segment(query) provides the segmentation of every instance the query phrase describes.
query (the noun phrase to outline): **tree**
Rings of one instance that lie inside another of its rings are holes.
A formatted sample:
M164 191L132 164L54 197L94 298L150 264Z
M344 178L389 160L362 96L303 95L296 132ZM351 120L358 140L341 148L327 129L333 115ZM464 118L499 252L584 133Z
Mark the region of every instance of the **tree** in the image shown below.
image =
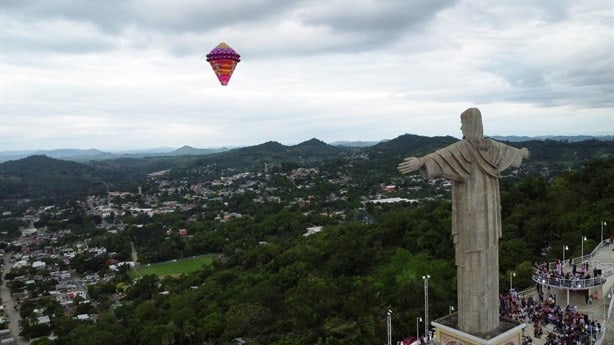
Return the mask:
M230 339L245 336L251 336L259 334L268 327L269 324L272 319L272 315L269 308L260 305L246 304L241 303L231 306L226 314L226 324L224 334L225 338Z
M136 282L134 286L129 289L128 294L129 299L151 299L153 295L159 291L158 287L159 279L156 275L149 274L143 276Z

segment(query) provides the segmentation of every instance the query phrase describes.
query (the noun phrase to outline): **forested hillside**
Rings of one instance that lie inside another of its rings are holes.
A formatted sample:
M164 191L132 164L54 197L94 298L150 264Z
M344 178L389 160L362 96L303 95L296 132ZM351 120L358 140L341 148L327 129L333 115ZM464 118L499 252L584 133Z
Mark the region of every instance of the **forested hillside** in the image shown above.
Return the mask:
M327 225L322 232L306 237L300 235L306 225L316 220L298 210L288 209L266 218L236 219L214 229L202 229L222 238L219 249L227 253L212 265L196 273L175 278L143 277L129 290L122 306L105 312L96 324L81 323L65 317L56 318L58 344L230 344L239 337L251 344L285 345L310 344L379 344L386 333L385 310L393 309L393 339L415 334L416 317L423 315L423 275L430 274L430 307L431 319L445 315L456 300L455 267L453 261L453 246L450 239L450 203L444 200L410 205L368 206L366 210L374 220L369 224L355 222ZM584 251L590 251L600 239L600 220L612 219L614 207L614 159L587 161L581 170L567 172L549 181L537 175L521 179L502 179L503 232L500 248L501 288L505 289L509 270L518 272L514 284L519 289L528 288L534 261L557 259L558 250L547 251L542 257L542 249L570 245L570 255L579 255L579 236L588 236ZM271 235L268 242L256 243L262 233Z
M7 162L0 164L0 199L43 198L60 198L77 195L86 191L94 192L104 190L104 182L96 169L82 164L54 159L44 156L32 156L20 160Z

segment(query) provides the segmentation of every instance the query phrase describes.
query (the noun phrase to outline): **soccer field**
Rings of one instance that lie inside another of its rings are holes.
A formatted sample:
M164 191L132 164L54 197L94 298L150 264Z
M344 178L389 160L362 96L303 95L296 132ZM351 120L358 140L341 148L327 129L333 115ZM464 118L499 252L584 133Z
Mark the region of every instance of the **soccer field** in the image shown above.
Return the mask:
M140 265L134 268L131 273L132 278L138 277L149 274L153 274L158 276L177 275L193 272L199 270L204 265L209 265L218 254L207 254L204 255L159 263L144 265Z

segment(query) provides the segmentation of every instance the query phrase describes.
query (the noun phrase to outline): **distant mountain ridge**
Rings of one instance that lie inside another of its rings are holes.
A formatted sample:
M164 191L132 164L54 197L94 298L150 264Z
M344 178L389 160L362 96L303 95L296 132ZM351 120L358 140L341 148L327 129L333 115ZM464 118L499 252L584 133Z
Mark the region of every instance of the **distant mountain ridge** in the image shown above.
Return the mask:
M204 155L226 151L231 149L225 147L219 148L196 148L186 145L182 146L182 147L170 152L164 154L170 156L193 155Z
M129 189L142 184L148 174L162 170L172 170L178 177L195 172L199 175L202 167L207 167L207 171L220 173L227 169L238 171L261 169L267 164L290 167L307 166L325 161L344 162L355 159L355 168L374 169L391 173L396 172L396 166L404 157L421 156L461 140L452 136L438 137L425 137L412 134L405 134L396 138L367 147L346 147L330 145L316 138L289 147L275 141L269 141L258 145L213 152L188 146L164 154L140 157L124 157L102 160L90 160L80 163L38 155L7 162L0 163L0 200L27 198L41 198L47 196L63 196L104 191L107 187ZM547 140L530 140L521 144L509 143L516 147L526 146L532 154L527 166L535 166L539 169L555 163L563 168L580 164L588 159L614 157L614 144L594 139L579 142ZM94 150L86 150L93 158L103 154Z
M386 141L388 140L386 139L387 140L373 141L338 141L332 142L329 144L335 146L350 147L368 147L373 146L381 142Z
M0 163L8 161L15 160L35 155L43 155L53 158L79 162L86 162L92 160L114 159L121 158L140 158L149 157L172 156L205 155L232 150L241 147L227 147L197 148L187 145L178 148L164 147L135 150L126 150L113 152L103 151L96 149L76 149L72 148L66 149L19 151L0 151ZM551 135L531 137L527 136L505 136L495 135L490 137L496 140L511 142L519 142L537 140L552 140L559 141L576 142L594 139L604 141L610 141L614 140L614 135L597 136L581 135L571 136ZM299 145L310 146L316 145L315 141L325 145L344 148L361 148L372 147L391 140L385 139L378 141L336 141L329 144L314 138L293 146L299 148ZM416 135L417 137L428 138L420 136ZM325 147L320 144L320 148Z
M90 160L99 160L123 158L136 158L170 156L195 155L206 155L228 151L241 147L227 147L197 148L187 145L177 148L164 147L145 149L125 150L112 152L95 149L79 149L69 148L65 149L43 150L0 151L0 163L23 158L34 155L43 155L53 158L81 162L86 162ZM577 142L594 139L602 141L610 141L614 140L614 135L596 136L581 135L575 136L537 136L533 137L525 136L500 136L496 135L490 137L496 140L511 142L519 142L539 140L539 141L548 140L573 142ZM329 144L314 138L293 146L297 147L300 145L311 146L315 145L314 140L322 144L336 147L347 148L361 148L372 147L385 142L390 141L390 139L385 139L378 141L336 141ZM417 137L428 138L426 137L416 135Z
M226 151L232 149L227 147L213 148L195 148L186 145L178 149L172 148L156 148L137 150L129 150L113 152L108 152L95 149L64 149L46 150L24 151L8 151L0 152L0 163L8 161L16 160L36 155L41 155L53 158L79 162L86 162L92 160L100 160L126 158L139 158L165 156L198 155L203 155Z
M348 148L334 146L326 143L316 138L312 138L312 139L290 147L289 148L292 153L297 155L300 158L304 158L311 159L315 157L322 159L326 159L338 157L340 155L349 152Z
M193 166L213 164L221 168L225 168L246 169L266 163L294 162L302 164L306 164L310 162L339 158L343 157L349 154L353 149L329 145L318 139L314 138L292 146L287 146L275 141L266 142L262 144L234 149L228 151L202 156L190 163Z
M422 155L433 151L459 141L460 139L450 136L445 136L425 137L413 134L405 134L388 141L378 143L378 144L364 149L374 154L379 153L389 156L394 156L410 154L417 155Z
M96 149L72 149L67 149L42 150L28 151L8 151L0 152L0 162L19 159L37 155L46 156L58 159L75 160L70 158L77 157L82 157L85 159L93 159L102 155L111 155L111 153L106 152Z

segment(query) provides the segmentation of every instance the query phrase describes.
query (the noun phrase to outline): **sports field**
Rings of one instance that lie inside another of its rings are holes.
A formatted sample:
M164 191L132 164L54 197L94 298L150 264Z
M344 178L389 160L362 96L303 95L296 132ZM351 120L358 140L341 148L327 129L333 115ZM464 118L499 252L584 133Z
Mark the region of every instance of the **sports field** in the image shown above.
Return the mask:
M134 278L149 274L152 274L162 276L172 275L173 276L196 271L200 269L204 265L209 265L218 254L207 254L205 255L197 256L188 258L180 259L159 263L143 265L139 265L132 270L130 275Z

